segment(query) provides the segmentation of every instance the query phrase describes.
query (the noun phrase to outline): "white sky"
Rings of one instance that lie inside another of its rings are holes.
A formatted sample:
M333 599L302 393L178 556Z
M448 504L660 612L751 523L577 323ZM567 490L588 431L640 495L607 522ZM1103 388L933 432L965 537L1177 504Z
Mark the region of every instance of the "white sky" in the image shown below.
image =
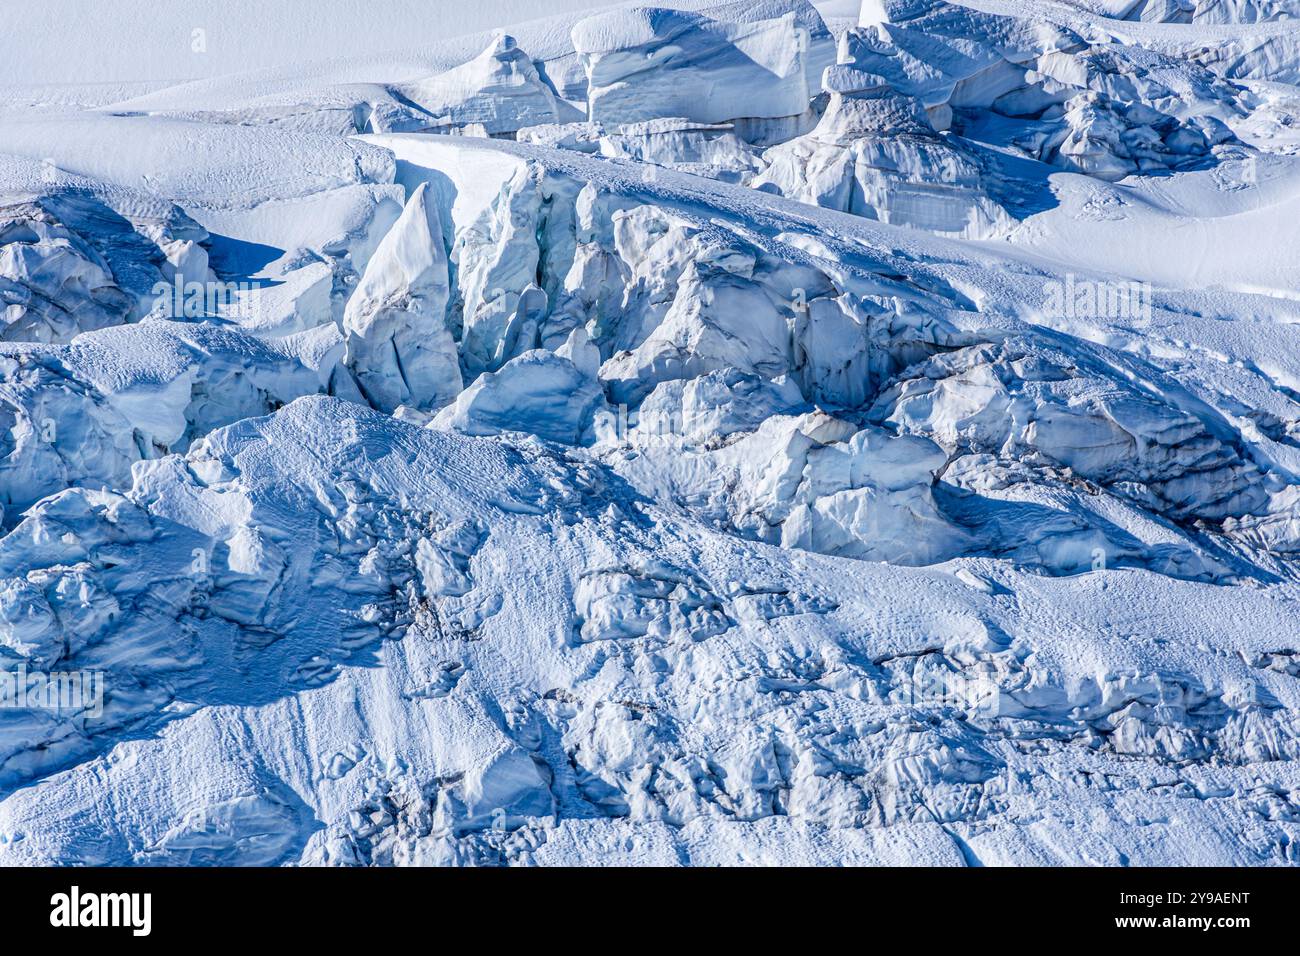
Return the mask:
M73 84L196 79L290 63L416 48L422 43L561 13L606 5L614 0L40 0L0 0L0 83L23 85ZM195 50L195 30L202 30L202 50Z

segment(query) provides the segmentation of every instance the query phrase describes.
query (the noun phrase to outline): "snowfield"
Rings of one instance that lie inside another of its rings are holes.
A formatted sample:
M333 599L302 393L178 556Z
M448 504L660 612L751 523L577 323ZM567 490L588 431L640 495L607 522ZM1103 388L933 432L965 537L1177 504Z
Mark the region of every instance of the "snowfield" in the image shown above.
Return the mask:
M94 13L102 36L60 76L60 28L48 10L7 31L0 105L0 865L1288 865L1300 859L1300 0L673 0L664 6L487 3L454 32L425 4L394 3L382 29L342 30L343 0L294 0L275 16L316 21L290 59L260 42L201 61L188 27L148 40L137 3ZM232 1L225 30L258 14Z

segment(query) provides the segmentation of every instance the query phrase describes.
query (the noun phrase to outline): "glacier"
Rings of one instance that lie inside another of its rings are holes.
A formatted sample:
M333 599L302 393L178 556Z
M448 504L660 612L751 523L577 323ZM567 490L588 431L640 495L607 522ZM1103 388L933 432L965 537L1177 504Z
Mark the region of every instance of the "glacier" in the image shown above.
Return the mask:
M108 74L70 82L24 74L0 94L0 865L1294 865L1300 863L1300 337L1300 4L1294 0L765 0L544 6L464 36L413 23L405 50L382 33L310 47L299 57L192 75ZM94 700L19 694L15 678L57 690L68 675L93 675ZM55 58L60 38L33 30L24 40Z

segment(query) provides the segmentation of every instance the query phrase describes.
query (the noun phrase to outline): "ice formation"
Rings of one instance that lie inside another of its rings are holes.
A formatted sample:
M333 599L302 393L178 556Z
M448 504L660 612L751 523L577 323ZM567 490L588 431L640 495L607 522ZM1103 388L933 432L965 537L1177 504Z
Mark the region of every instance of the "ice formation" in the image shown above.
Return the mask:
M598 863L1279 864L1300 863L1300 339L1299 75L1292 0L868 0L848 19L799 0L743 4L680 0L670 9L625 4L374 55L117 92L77 87L0 94L0 676L93 675L94 697L63 703L0 695L0 863L345 865Z
M808 107L809 98L803 58L810 39L791 13L774 19L742 24L664 8L645 7L614 10L582 20L573 29L573 42L587 75L587 119L598 122L632 122L679 116L698 122L714 123L742 118L775 119L802 115Z
M390 412L405 404L419 408L440 407L456 396L462 384L455 341L445 320L450 281L442 227L436 204L422 183L413 193L399 218L382 240L348 300L343 322L347 346L346 363L355 373L358 386L372 406Z
M542 79L529 57L510 35L501 34L474 60L435 76L410 85L402 91L409 100L428 113L431 129L461 129L472 126L489 135L515 133L522 127L556 121L558 115L556 94Z

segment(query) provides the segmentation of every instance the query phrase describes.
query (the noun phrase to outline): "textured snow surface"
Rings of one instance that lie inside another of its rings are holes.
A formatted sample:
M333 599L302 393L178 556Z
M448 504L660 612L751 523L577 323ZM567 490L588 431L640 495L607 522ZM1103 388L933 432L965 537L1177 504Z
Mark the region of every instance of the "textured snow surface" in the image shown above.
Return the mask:
M460 864L1300 864L1300 44L1294 0L766 0L760 3L679 2L664 7L488 4L460 29L399 3L369 32L296 2L279 15L318 16L292 58L251 46L243 62L189 71L169 52L132 72L143 6L101 22L104 54L61 76L34 66L76 51L31 17L0 42L22 79L0 97L0 864ZM18 674L30 684L99 688L77 700L14 693Z

